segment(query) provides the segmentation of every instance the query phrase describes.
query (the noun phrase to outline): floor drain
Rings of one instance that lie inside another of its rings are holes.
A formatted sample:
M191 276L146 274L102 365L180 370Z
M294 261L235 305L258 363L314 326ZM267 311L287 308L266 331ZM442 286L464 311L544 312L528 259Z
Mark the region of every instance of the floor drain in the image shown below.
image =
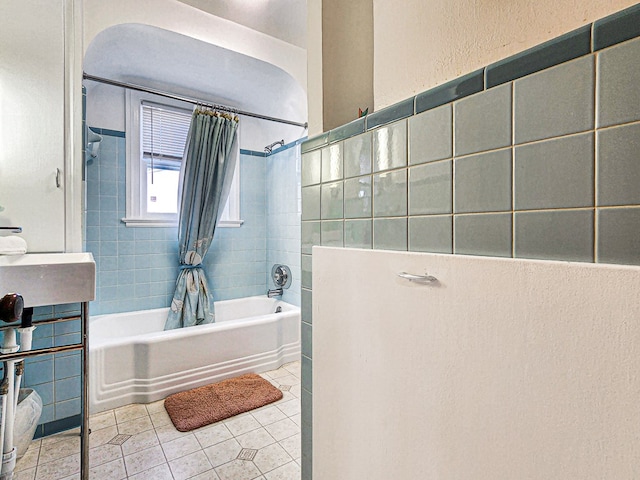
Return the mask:
M108 442L107 443L114 445L121 445L125 442L130 438L131 438L131 435L119 434L118 434Z
M237 459L241 460L245 460L252 461L255 457L257 453L257 450L253 449L242 449L238 455Z

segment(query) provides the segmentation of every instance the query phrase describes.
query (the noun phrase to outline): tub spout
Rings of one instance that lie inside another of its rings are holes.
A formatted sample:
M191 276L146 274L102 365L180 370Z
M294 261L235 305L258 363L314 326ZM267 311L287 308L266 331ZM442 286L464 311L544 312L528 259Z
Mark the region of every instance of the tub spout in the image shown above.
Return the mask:
M268 290L267 296L270 298L283 295L283 290L282 288L278 288L276 289L272 289Z

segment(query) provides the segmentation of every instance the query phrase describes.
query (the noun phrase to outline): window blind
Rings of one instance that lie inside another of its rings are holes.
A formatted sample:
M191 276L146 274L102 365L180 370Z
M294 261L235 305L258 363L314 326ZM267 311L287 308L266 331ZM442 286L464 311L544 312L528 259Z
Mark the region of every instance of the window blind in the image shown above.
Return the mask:
M191 111L168 108L146 103L142 103L142 148L144 157L151 157L151 153L156 160L181 160L183 155L190 124L191 116Z

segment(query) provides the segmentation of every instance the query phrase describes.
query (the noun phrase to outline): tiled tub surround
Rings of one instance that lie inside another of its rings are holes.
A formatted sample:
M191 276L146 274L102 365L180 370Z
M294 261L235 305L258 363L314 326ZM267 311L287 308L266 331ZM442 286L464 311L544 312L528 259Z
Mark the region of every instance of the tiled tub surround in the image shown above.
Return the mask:
M312 245L318 245L640 265L640 68L640 4L559 38L306 141L302 148L302 480L311 479L312 395Z
M178 272L177 228L146 227L127 227L120 221L125 215L125 133L95 128L103 137L98 157L88 162L87 173L86 249L94 254L97 270L96 300L91 303L91 315L167 307L172 297ZM299 265L299 221L300 202L290 197L299 183L299 145L291 144L267 157L263 154L242 150L240 157L241 191L241 216L245 223L239 228L217 228L214 240L205 260L209 282L216 301L264 294L272 283L270 279L271 262L287 263L294 272ZM294 283L286 295L285 301L298 305L300 284L296 282L294 274Z

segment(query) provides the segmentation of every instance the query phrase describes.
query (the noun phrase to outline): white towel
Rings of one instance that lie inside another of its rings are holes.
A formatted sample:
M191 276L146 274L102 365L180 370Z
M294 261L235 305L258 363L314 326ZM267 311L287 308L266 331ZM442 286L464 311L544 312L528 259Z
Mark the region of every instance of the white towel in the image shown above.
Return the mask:
M18 236L0 236L0 255L16 255L25 254L27 251L27 245L26 241L22 238Z

